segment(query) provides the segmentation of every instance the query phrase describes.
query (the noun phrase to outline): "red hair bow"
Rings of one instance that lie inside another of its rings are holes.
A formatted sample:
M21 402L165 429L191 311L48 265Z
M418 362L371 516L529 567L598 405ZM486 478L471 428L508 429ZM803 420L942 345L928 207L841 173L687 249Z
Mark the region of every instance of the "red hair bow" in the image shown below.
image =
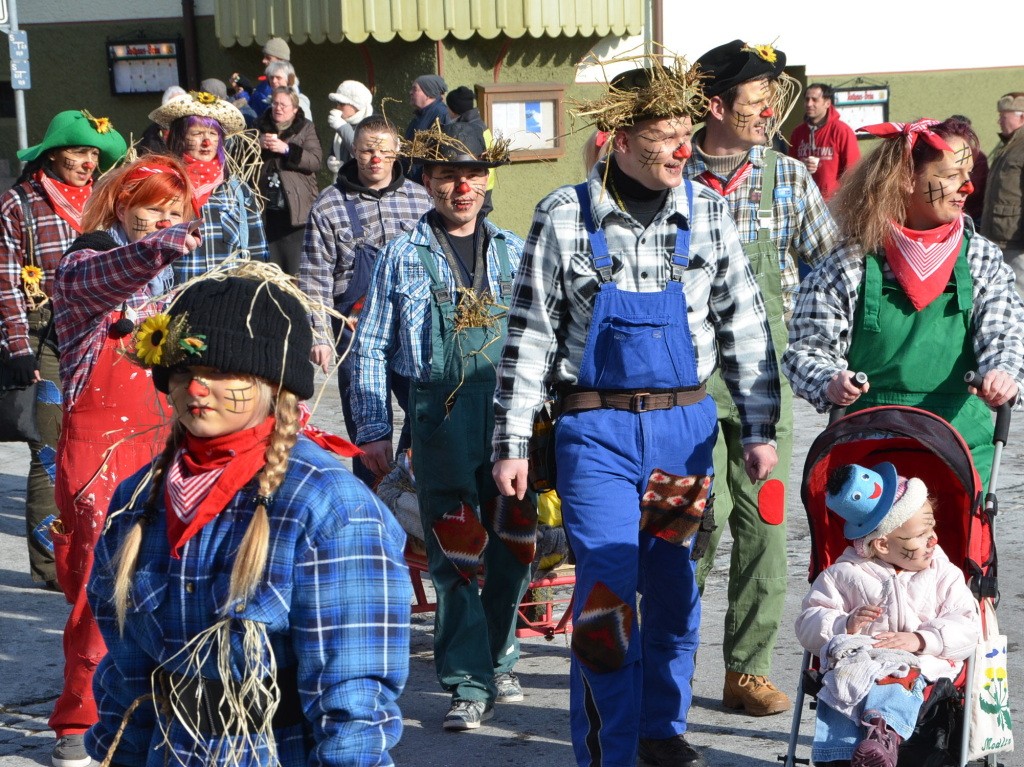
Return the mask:
M896 123L890 122L872 125L859 128L857 132L865 132L883 138L894 138L901 135L905 137L908 145L907 152L911 151L919 138L923 138L929 145L940 151L952 151L943 138L929 129L941 122L931 119L921 119L912 123Z

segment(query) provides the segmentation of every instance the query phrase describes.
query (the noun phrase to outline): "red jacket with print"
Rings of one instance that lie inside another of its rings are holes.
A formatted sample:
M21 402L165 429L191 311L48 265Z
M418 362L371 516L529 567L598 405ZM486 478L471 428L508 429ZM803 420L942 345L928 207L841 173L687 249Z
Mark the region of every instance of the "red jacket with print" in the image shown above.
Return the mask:
M856 136L850 126L843 122L834 106L830 106L824 124L813 130L806 121L797 126L792 134L789 155L802 161L811 156L819 156L819 164L813 178L825 200L829 200L838 189L840 180L845 172L861 158Z

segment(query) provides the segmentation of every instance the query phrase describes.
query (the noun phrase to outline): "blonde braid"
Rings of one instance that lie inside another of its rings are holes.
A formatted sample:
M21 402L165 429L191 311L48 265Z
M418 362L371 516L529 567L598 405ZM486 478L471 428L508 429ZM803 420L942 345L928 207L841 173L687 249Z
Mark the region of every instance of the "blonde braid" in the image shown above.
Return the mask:
M164 472L178 449L182 432L180 424L175 421L164 449L153 464L149 477L150 485L149 494L144 505L145 512L130 529L112 559L115 572L113 598L119 631L123 637L124 626L130 590L134 576L140 551L144 528L154 521L160 493L163 488Z
M263 575L269 548L269 520L267 512L268 501L284 479L291 450L296 443L301 426L298 407L298 396L282 389L276 399L276 423L266 453L266 464L258 476L258 494L256 510L245 533L232 569L227 606L248 598L253 594Z

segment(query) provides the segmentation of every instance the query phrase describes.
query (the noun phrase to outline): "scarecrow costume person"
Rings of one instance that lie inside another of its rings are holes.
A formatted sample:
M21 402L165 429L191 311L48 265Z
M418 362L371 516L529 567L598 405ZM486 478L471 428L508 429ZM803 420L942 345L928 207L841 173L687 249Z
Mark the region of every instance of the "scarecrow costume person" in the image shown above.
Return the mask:
M434 204L411 231L390 241L376 260L356 333L352 410L365 465L376 475L386 475L393 460L386 368L411 380L409 406L412 430L412 460L431 576L437 593L434 662L441 687L453 697L442 727L452 730L476 729L493 715L493 704L523 700L523 694L513 669L520 652L515 633L517 606L527 586L536 540L537 512L530 498L516 503L498 503L498 492L490 473L489 445L494 424L495 365L506 330L506 311L523 241L510 231L500 229L481 215L488 169L508 161L507 140L486 148L478 131L461 122L415 133L407 154L424 168L423 183ZM482 567L486 575L481 591L476 584Z
M982 638L979 608L961 570L944 554L935 531L935 512L942 499L931 498L922 479L901 477L892 463L883 463L869 468L850 463L836 468L827 481L826 506L845 521L844 534L852 543L836 561L816 577L794 626L799 640L806 650L820 654L823 688L819 695L812 757L815 765L866 767L896 767L900 743L914 732L924 700L924 686L944 677L954 681Z
M875 406L896 404L921 408L948 420L966 440L980 476L987 484L993 459L993 422L989 408L1020 401L1020 385L1024 380L1024 305L1014 286L1014 275L996 246L975 232L971 219L963 215L963 202L973 189L970 179L977 137L969 125L954 116L942 122L926 119L907 124L887 123L861 129L883 138L882 145L850 173L832 203L844 239L802 287L791 324L789 348L781 361L795 393L823 412L839 405L851 412ZM980 386L966 386L963 375L970 370L983 374ZM852 380L854 372L866 372L869 382L862 391Z
M244 118L239 110L230 103L207 92L191 92L172 99L150 113L149 119L166 129L168 151L184 161L195 190L194 205L196 215L203 220L201 231L202 245L193 253L177 261L174 266L175 283L180 285L208 271L230 257L266 261L268 252L259 203L253 190L260 171L259 149L252 134L247 133Z
M26 495L26 535L32 579L58 589L52 553L32 533L46 518L58 514L54 499L55 450L59 436L62 410L55 335L52 331L53 306L50 300L56 268L62 254L81 231L81 213L93 187L95 171L108 169L126 153L126 143L107 118L96 118L83 109L60 112L51 121L42 142L17 154L27 164L15 185L0 197L0 349L12 385L26 386L38 379L42 385L35 407L35 420L41 440L29 442L30 462Z
M350 444L307 426L308 411L299 403L314 394L313 368L309 361L312 338L305 299L278 268L254 263L189 284L161 316L162 337L137 333L134 359L152 371L152 383L171 403L175 419L161 456L119 486L111 507L117 509L99 542L87 593L110 650L95 673L99 720L85 736L89 755L118 764L141 766L269 764L298 767L315 762L340 766L393 764L388 752L400 738L402 721L397 702L407 678L411 585L402 554L406 536L394 517L322 444L350 457L360 452Z
M151 332L158 331L149 318L159 310L153 299L166 289L161 275L170 264L198 246L191 204L192 188L183 165L173 157L150 154L105 175L84 209L83 235L76 239L57 267L53 297L55 329L60 348L60 376L64 408L62 428L57 446L56 503L61 515L52 528L58 582L73 607L64 632L65 684L49 722L59 738L53 757L54 767L84 767L88 762L80 735L97 720L91 677L105 649L86 599L85 584L91 568L94 545L102 529L115 486L159 453L169 416L164 403L152 391L147 377L122 357L132 344L132 332L140 323Z
M708 103L703 127L694 134L694 154L683 171L687 178L722 193L737 225L746 259L756 277L768 317L776 361L780 359L788 339L784 315L799 285L797 257L811 265L821 262L837 240L836 228L816 184L802 163L769 148L798 99L799 84L784 72L787 54L769 45L751 45L736 39L706 52L696 63ZM722 652L724 666L723 705L758 717L787 711L790 699L769 680L786 591L787 579L786 485L791 464L793 431L792 394L786 381L781 379L781 412L776 432L778 464L764 482L750 482L744 462L744 437L741 415L722 376L715 374L707 387L716 404L719 429L714 455L716 477L715 530L696 572L700 589L714 566L721 534L728 526L734 542L728 565L728 588Z
M683 177L691 150L692 119L706 104L696 73L674 56L671 64L629 70L615 77L604 97L576 106L575 113L609 134L610 156L595 166L585 184L555 190L537 206L521 270L516 280L495 397L494 474L501 492L519 498L525 492L533 418L553 390L557 393L554 435L558 490L566 533L576 562L569 714L576 760L579 766L634 767L637 757L661 767L706 767L708 761L685 739L701 612L694 567L706 543L712 514L712 450L716 434L715 403L706 396L705 382L719 365L740 410L750 479L763 479L775 464L774 438L779 409L778 376L764 306L723 197ZM636 593L642 593L638 622Z

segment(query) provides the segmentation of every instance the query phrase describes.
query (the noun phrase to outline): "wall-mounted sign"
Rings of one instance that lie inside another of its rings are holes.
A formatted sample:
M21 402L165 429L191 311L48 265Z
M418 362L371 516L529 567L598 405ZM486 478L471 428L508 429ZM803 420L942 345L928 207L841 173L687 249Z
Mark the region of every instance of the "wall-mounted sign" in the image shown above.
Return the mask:
M565 155L564 122L564 109L563 105L565 86L558 83L522 83L518 84L476 84L477 103L484 121L495 134L511 141L510 156L512 161L556 159Z
M842 120L855 130L867 125L888 122L890 89L887 85L867 88L835 88L833 104L840 114ZM858 138L865 138L862 134Z
M180 39L153 41L145 40L117 41L108 43L108 66L110 77L111 91L114 95L136 93L159 93L171 86L180 84L183 66L182 43Z

